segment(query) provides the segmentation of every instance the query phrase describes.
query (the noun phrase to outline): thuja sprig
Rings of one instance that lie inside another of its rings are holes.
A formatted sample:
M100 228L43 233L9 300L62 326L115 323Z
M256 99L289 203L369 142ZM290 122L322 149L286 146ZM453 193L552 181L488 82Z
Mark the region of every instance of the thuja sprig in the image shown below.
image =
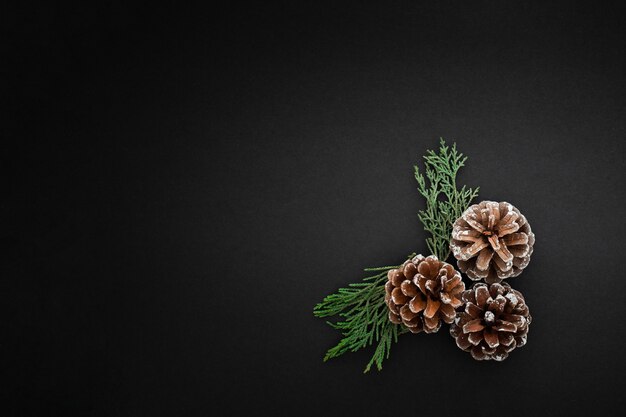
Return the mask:
M329 349L324 357L324 361L337 357L349 351L353 352L376 343L376 348L372 357L363 372L368 372L374 364L380 371L384 359L389 357L392 343L397 341L398 336L407 331L404 327L391 323L388 318L388 310L384 300L385 294L385 283L387 279L387 272L400 266L386 266L375 268L366 268L365 272L376 272L376 274L363 279L363 282L350 284L345 288L341 288L335 293L327 296L314 309L314 315L318 317L337 317L337 321L327 323L342 332L343 337L337 345Z
M418 183L418 192L426 198L426 209L419 211L418 216L423 225L425 230L432 235L426 240L429 251L437 256L441 261L445 261L450 255L449 245L453 223L467 208L471 202L478 194L479 188L468 188L464 186L458 190L456 183L456 177L459 170L464 164L467 159L463 154L457 151L455 143L449 148L441 137L439 153L429 150L424 157L425 163L425 176L420 172L419 167L415 165L415 177Z

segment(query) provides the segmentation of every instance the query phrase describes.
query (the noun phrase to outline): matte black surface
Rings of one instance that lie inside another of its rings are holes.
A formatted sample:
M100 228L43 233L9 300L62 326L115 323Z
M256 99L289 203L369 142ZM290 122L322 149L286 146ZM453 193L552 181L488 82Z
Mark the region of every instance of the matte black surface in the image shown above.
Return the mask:
M3 96L9 105L2 119L3 162L9 172L1 201L0 362L2 415L117 416L297 415L552 415L617 413L624 405L625 280L624 275L625 64L623 11L608 2L555 3L497 2L390 2L384 7L357 3L341 6L330 3L235 5L229 10L172 6L29 7L3 15ZM524 293L534 318L527 346L514 352L504 363L477 362L457 348L446 330L434 335L403 336L380 373L361 374L372 351L361 351L323 364L320 358L338 339L338 334L312 315L312 307L325 295L362 277L361 268L401 262L410 251L424 252L424 235L415 213L424 206L411 172L425 150L437 146L439 135L455 142L470 157L461 182L481 188L480 199L509 200L527 216L538 238L529 268L509 283Z

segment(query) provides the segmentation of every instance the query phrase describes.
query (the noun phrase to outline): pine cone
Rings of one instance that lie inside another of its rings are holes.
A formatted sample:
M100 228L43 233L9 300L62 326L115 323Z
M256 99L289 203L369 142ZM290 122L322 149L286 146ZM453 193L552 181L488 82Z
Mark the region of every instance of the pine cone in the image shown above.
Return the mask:
M496 283L489 285L482 283L476 283L472 288L463 292L462 298L465 303L465 310L458 312L455 320L450 329L450 333L454 337L459 348L470 353L477 360L492 360L501 361L507 358L509 353L517 347L525 345L530 324L532 319L529 310L521 293L513 289L506 283L500 284Z
M501 202L484 201L469 207L453 225L451 245L451 250L458 262L458 266L461 271L467 274L470 279L477 281L483 279L488 283L497 283L507 278L518 276L528 264L532 253L535 237L525 217L511 203Z
M406 261L400 269L393 269L388 272L388 281L385 286L386 293L385 301L389 309L389 320L396 324L402 323L413 333L418 333L422 331L429 333L437 332L441 326L441 322L452 323L456 315L455 309L463 305L460 297L465 287L460 274L452 265L438 260L436 256L425 257L418 255L411 260Z

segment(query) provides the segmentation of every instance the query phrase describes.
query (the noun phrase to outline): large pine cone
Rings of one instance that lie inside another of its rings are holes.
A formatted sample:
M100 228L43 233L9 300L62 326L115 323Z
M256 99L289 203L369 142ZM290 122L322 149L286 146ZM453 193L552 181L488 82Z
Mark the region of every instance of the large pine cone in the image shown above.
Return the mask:
M475 360L492 360L501 361L507 358L509 353L517 347L525 345L530 324L532 319L529 310L521 293L513 289L506 283L500 284L496 283L489 285L482 283L476 283L472 288L463 292L462 298L465 303L465 310L458 312L455 321L450 328L450 332L460 349L471 353Z
M458 262L459 269L467 274L469 278L476 281L483 279L488 283L497 283L507 278L518 276L528 264L532 253L535 237L527 220L514 206L506 202L484 201L480 203L470 206L454 224L452 233L451 250Z
M441 326L441 322L452 323L456 315L455 309L463 305L460 297L465 288L460 274L452 265L438 260L436 256L425 257L420 254L412 259L407 261L398 269L393 269L388 272L388 281L385 286L386 293L385 301L389 309L389 320L396 324L402 323L413 333L418 333L422 331L429 333L437 332Z

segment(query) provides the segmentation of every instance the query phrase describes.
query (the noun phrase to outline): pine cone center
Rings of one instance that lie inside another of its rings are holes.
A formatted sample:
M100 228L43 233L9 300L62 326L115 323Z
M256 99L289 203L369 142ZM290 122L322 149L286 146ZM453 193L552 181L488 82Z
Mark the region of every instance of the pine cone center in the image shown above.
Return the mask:
M484 320L485 324L489 326L493 324L495 321L495 316L493 312L489 311L487 311L484 316Z

